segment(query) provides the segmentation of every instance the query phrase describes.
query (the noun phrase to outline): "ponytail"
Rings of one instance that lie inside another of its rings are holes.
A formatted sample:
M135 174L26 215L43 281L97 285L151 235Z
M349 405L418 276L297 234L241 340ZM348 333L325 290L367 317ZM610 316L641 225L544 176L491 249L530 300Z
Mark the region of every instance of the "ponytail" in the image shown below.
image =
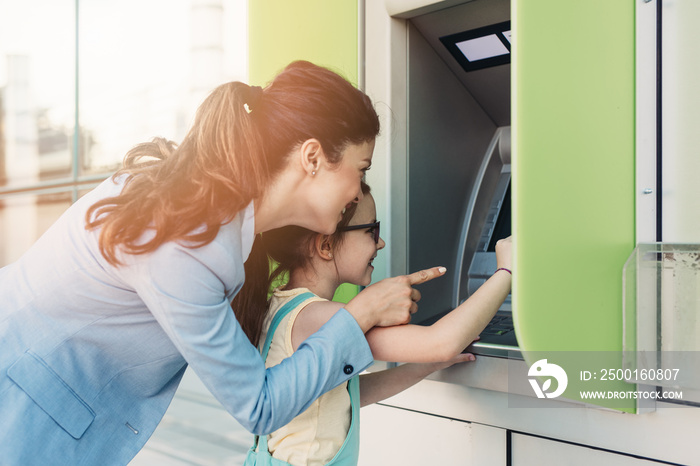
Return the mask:
M244 265L246 280L242 288L232 301L231 306L239 323L253 345L258 345L264 321L267 311L270 283L268 279L270 275L271 264L264 246L261 234L257 234L252 247L250 255ZM251 277L262 277L256 280Z
M136 146L127 153L123 167L112 178L126 177L124 187L119 195L101 200L91 206L86 213L86 229L100 228L99 246L104 257L115 266L120 263L117 254L118 247L128 254L140 254L152 251L167 241L184 240L196 247L206 245L215 238L221 225L229 221L242 209L261 194L271 175L260 132L256 130L253 117L244 108L259 106L263 96L257 96L257 104L246 104L257 93L245 84L235 81L218 87L199 108L193 126L179 147L173 142L160 138ZM152 229L155 233L150 239L142 242L142 236L146 229Z

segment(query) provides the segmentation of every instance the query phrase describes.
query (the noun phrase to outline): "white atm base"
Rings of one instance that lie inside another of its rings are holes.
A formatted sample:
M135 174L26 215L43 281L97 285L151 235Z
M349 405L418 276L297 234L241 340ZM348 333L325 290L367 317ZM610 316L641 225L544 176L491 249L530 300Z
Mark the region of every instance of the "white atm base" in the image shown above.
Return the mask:
M658 403L655 411L642 414L631 414L561 401L553 402L550 408L508 408L510 395L495 386L491 389L470 387L470 381L479 386L483 375L499 373L488 368L490 362L499 363L496 358L480 357L477 364L462 364L437 373L435 378L451 381L426 380L377 406L363 408L361 426L361 465L396 464L408 465L447 464L514 466L531 465L640 465L663 464L700 465L700 444L697 440L697 427L700 423L700 408L676 406ZM434 458L426 463L425 458Z

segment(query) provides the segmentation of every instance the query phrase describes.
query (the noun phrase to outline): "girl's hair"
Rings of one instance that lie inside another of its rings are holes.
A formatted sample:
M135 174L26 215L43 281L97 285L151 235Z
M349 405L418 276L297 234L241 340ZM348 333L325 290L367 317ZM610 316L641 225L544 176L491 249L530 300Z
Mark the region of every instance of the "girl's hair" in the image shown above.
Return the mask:
M311 262L315 238L320 234L298 226L286 226L265 232L256 236L249 258L245 265L246 276L250 271L261 276L263 271L267 279L256 281L247 279L232 304L237 319L251 342L257 347L269 305L268 296L272 290L274 284L282 282L291 271L306 267ZM333 250L341 245L345 234L341 229L349 224L357 208L357 204L353 203L344 213L334 233L328 237ZM361 185L363 194L369 194L371 188L363 181Z
M113 265L121 264L117 253L139 254L151 252L167 241L182 241L195 248L212 242L221 227L253 200L260 197L276 174L285 166L287 154L310 137L319 140L329 161L338 164L345 146L373 141L379 133L379 120L370 99L335 72L304 61L290 63L264 90L237 81L221 85L209 95L198 109L193 126L179 146L162 138L138 145L127 153L123 167L113 177L127 176L120 195L100 200L91 206L86 213L86 229L100 228L99 244L102 255Z

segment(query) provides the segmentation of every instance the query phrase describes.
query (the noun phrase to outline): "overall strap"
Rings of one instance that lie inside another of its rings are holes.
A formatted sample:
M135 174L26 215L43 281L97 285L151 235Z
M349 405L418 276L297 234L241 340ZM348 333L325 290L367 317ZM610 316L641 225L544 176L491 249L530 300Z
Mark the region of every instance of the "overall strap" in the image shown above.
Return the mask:
M354 376L348 382L348 391L350 396L351 406L351 421L348 432L344 441L339 450L331 461L325 464L328 466L357 466L359 459L360 435L359 429L360 427L360 401L359 376Z
M298 295L289 301L278 310L273 318L271 323L268 329L266 339L261 352L263 360L266 360L272 341L274 335L276 330L283 318L304 301L316 295L310 292L305 292Z
M283 319L300 304L306 300L315 296L312 292L305 292L298 295L283 305L275 314L268 329L265 342L261 351L263 360L266 361L273 338L277 328ZM267 435L259 436L255 435L254 444L249 454L249 458L246 459L246 464L256 464L252 458L255 453L255 449L258 448L257 456L265 457L269 461L273 461L268 451Z

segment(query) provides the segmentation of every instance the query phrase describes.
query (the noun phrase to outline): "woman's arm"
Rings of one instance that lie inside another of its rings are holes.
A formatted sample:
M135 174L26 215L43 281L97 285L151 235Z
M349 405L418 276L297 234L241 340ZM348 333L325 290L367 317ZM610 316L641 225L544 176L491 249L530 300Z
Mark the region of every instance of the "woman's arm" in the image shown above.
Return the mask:
M242 281L242 266L232 273L216 273L231 269L237 258L227 254L226 245L216 241L194 250L174 243L167 243L149 255L130 256L128 265L120 270L123 278L129 282L174 346L211 392L244 427L255 434L266 434L280 428L304 410L319 396L362 371L372 363L373 359L362 330L351 315L343 310L336 313L320 331L308 338L293 355L276 366L267 369L258 349L251 344L235 318L226 295ZM152 378L156 380L167 376L156 372Z
M388 278L366 288L347 304L330 301L314 302L306 306L299 315L293 326L292 341L294 351L307 338L317 331L339 310L343 308L353 316L362 330L366 332L376 326L384 326L404 324L410 320L410 315L417 311L417 302L420 298L420 293L411 286L423 283L446 273L444 267L435 267L407 275Z
M443 275L447 269L443 267L434 267L406 275L384 279L364 289L344 307L355 319L365 332L376 326L389 326L409 323L411 314L417 311L416 303L420 298L420 293L411 286L421 284Z
M433 362L404 364L391 369L360 375L360 403L364 406L378 402L399 393L420 381L430 374L459 362L472 361L476 358L471 353L461 353L462 347L455 354L445 360L437 360ZM304 340L312 335L322 326L342 307L341 303L329 301L317 301L309 304L299 314L292 327L292 344L295 351ZM407 329L414 334L405 338L419 338L423 330L428 330L432 328L412 325L406 325L397 327L375 328L386 332L382 333L381 344L391 344L392 336L402 337L396 333ZM419 340L403 341L399 351L407 351L403 347L403 343L407 343L406 347L417 346L422 348L425 343ZM425 351L430 354L430 349Z
M464 353L456 356L449 361L433 363L415 363L403 364L397 367L386 370L360 375L360 397L361 407L378 402L395 395L415 384L420 381L433 372L443 369L457 363L468 361L474 361L475 357L469 353Z

